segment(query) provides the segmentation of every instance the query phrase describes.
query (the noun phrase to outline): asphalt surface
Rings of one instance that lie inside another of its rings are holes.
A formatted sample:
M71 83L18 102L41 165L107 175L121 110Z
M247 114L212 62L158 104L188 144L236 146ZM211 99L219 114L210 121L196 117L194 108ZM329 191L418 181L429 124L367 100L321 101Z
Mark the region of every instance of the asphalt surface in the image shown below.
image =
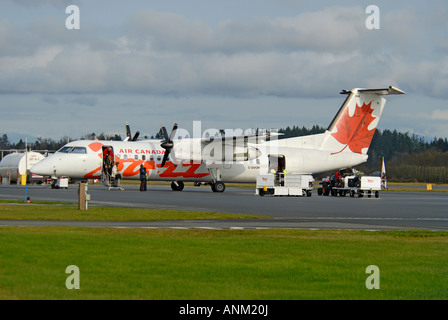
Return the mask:
M98 185L89 185L88 192L91 196L90 206L104 206L146 208L159 208L179 210L236 213L241 213L267 217L262 219L232 220L166 221L151 222L147 221L136 222L74 221L46 221L0 220L0 225L41 226L53 225L99 227L134 228L195 228L228 229L283 228L377 230L395 230L424 229L438 231L448 231L448 192L380 192L380 198L360 198L320 196L314 191L312 197L289 197L255 196L255 189L229 188L223 193L213 193L209 186L199 187L187 187L181 192L172 192L169 186L149 185L147 192L140 192L136 186L125 186L125 190L108 190ZM67 189L52 189L47 186L32 186L0 185L0 199L10 199L21 200L28 196L33 200L63 201L77 202L78 186L71 186Z

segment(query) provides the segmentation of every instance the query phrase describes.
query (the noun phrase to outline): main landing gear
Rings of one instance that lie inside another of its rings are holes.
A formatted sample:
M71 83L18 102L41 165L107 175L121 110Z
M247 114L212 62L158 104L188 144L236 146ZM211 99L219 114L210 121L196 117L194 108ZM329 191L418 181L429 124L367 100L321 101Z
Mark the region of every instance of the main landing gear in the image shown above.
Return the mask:
M221 175L220 168L214 167L208 167L208 169L211 179L212 177L211 188L213 192L224 192L225 188L225 186L224 182L221 181Z
M218 181L214 183L212 181L211 186L211 188L213 192L224 192L225 188L225 184L221 181Z
M213 192L217 192L221 193L225 191L226 187L224 183L221 179L221 177L220 168L208 168L208 170L212 179L212 181L206 184L210 184ZM182 191L184 188L184 183L181 181L172 181L171 184L171 189L174 191Z
M226 191L226 185L221 181L216 181L215 183L211 182L206 184L210 184L211 187L213 192L224 192L225 189ZM176 191L182 191L184 188L184 183L181 181L175 181L171 182L171 190Z
M214 183L212 182L209 183L213 192L224 192L226 187L225 188L225 184L221 181L218 181ZM181 181L172 181L171 184L171 189L174 191L182 191L184 188L184 183Z
M184 183L181 181L173 181L171 184L171 189L174 191L182 191L184 188Z

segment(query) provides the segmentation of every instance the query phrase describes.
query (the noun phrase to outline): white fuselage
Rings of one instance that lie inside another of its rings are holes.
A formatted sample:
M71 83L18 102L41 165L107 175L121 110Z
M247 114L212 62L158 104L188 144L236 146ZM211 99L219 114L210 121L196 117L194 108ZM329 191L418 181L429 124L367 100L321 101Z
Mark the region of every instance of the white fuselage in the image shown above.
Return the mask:
M148 180L211 182L209 168L220 168L221 181L247 183L256 181L256 175L268 173L270 168L275 166L272 162L272 155L284 157L286 170L291 173L306 174L311 174L329 170L338 169L354 166L367 160L367 155L348 153L333 154L329 151L316 149L316 144L320 143L321 135L314 135L305 137L284 139L273 142L265 142L260 144L252 145L260 151L260 155L256 158L245 161L222 161L211 163L199 161L181 161L175 166L170 158L162 169L161 164L165 150L160 147L161 140L134 141L103 141L81 140L68 143L61 149L69 152L59 151L43 160L32 168L33 173L55 177L53 178L65 176L75 179L100 178L102 173L102 147L112 146L114 154L114 163L118 163L118 171L124 179L139 179L139 170L141 163L148 170Z

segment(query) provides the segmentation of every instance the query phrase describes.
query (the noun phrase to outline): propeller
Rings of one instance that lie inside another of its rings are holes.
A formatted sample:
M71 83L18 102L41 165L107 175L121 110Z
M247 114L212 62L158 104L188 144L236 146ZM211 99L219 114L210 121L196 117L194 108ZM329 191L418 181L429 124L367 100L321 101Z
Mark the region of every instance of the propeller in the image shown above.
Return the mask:
M169 137L166 129L164 125L162 125L161 129L165 140L161 142L161 147L165 149L166 150L162 161L161 167L164 167L165 164L171 151L174 146L174 144L173 140L178 126L177 123L175 123L171 132L170 136ZM176 160L175 162L174 156L172 156L173 162L176 166Z
M127 140L131 139L131 134L130 127L128 123L125 124L126 128L126 133L127 137L126 141L129 141Z
M131 139L131 134L130 127L128 123L126 123L126 132L127 138L123 141L137 141L138 137L140 133L138 130L132 138Z

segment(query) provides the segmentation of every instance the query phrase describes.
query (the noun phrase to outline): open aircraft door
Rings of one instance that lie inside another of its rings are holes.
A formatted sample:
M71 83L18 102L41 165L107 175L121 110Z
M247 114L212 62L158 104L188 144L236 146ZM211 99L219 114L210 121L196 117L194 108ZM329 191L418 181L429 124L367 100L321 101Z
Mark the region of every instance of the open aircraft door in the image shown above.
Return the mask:
M110 175L112 172L113 165L115 165L115 158L114 151L112 146L108 146L104 145L102 147L102 175Z
M284 155L278 154L270 154L268 155L269 163L268 171L269 173L278 172L283 172L284 169L285 171L286 165L286 159Z

